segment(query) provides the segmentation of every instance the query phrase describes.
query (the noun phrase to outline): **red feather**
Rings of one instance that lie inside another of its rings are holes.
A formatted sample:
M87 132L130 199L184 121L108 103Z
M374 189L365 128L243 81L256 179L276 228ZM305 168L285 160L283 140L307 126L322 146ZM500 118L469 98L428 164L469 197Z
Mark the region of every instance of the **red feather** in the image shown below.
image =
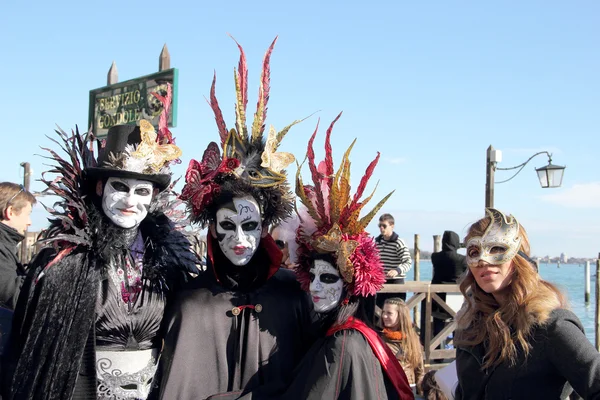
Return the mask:
M338 121L342 114L341 111L336 118L332 122L326 132L325 149L325 154L326 176L330 176L334 174L333 160L332 155L332 149L330 141L330 138L334 124ZM328 185L330 188L333 181L333 179L328 179Z
M246 57L242 47L232 35L229 35L235 42L238 47L240 51L240 59L239 61L237 75L240 86L242 102L244 111L246 111L247 101L248 72L247 68Z
M266 120L267 114L267 104L269 99L270 85L270 57L272 53L273 49L278 37L276 37L266 52L263 61L263 67L261 75L261 84L259 87L259 92L258 96L257 109L260 107L261 99L264 105L264 109L261 120L259 121L260 131L261 135L263 133L265 128L264 124Z
M352 204L349 211L352 212L352 208L354 208L358 203L363 193L370 178L371 177L380 157L380 153L378 152L376 157L369 165L366 170L364 175L361 179L360 183L355 194L353 198Z
M319 120L315 130L309 141L307 151L307 155L309 168L311 172L316 198L316 207L318 212L321 219L324 223L329 224L329 220L325 211L323 194L321 189L321 185L320 183L322 179L315 163L315 155L313 147L313 143L317 133L319 125L320 119Z
M210 96L210 101L209 103L215 115L215 118L221 140L221 145L222 147L228 137L228 133L221 110L219 106L218 101L215 95L216 75L215 71L211 87Z

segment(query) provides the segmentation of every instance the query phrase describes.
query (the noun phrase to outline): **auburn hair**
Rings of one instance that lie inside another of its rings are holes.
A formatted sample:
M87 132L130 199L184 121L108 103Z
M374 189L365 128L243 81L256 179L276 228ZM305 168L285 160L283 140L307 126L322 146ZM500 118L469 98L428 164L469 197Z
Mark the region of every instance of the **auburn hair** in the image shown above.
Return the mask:
M486 351L482 370L504 363L515 366L519 350L527 357L532 346L530 340L534 328L545 323L554 309L568 307L566 298L556 286L541 279L536 267L524 257L518 254L511 260L512 274L511 283L504 289L506 300L500 305L492 294L487 293L480 288L469 268L460 285L460 289L466 299L464 308L459 312L456 345L474 346L484 343ZM476 222L470 227L464 243L473 237L482 236L491 222L488 216ZM519 225L519 234L522 240L519 251L530 257L530 245L525 229Z
M398 312L398 320L395 327L385 328L402 333L402 339L398 343L404 355L404 362L408 362L413 368L417 368L422 364L423 358L422 348L419 337L415 331L409 309L405 303L401 298L389 298L385 300L384 305L395 305Z

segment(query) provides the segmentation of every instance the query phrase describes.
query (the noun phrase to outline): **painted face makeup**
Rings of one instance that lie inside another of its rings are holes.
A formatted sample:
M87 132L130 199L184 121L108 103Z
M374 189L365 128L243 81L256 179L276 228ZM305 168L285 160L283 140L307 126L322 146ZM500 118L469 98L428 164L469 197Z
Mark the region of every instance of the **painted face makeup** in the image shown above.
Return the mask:
M328 262L323 260L315 260L314 265L310 270L310 276L311 282L309 287L313 302L315 311L319 313L323 313L331 310L339 304L342 294L343 282L337 269Z
M242 266L247 264L251 259L258 248L260 242L262 230L262 222L260 209L258 204L254 198L250 196L233 198L233 207L224 207L219 209L216 214L216 230L218 242L221 249L225 256L236 266Z
M144 180L110 177L105 184L102 199L102 208L106 216L116 225L127 229L137 227L146 216L152 199L153 189L153 183Z

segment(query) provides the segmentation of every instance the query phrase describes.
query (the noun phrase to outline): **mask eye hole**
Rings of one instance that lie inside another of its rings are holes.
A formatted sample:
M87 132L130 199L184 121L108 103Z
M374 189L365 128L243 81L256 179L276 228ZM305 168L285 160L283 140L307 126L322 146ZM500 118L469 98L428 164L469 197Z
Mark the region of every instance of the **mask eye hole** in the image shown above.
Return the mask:
M137 390L138 388L137 384L127 384L125 385L121 385L120 387L125 390Z
M148 196L151 194L151 190L148 188L139 188L135 190L135 194L141 196Z
M476 258L480 256L480 249L476 247L469 247L467 250L467 255L471 258Z
M111 187L112 185L113 189L119 192L129 192L129 187L123 183L122 182L114 181L115 182L111 182Z
M321 282L327 284L331 284L335 283L339 280L339 276L329 273L323 273L325 274L321 274L320 278Z
M310 281L311 282L313 282L315 278L315 274L311 273L309 273Z
M235 224L232 223L228 221L223 221L219 223L219 226L224 230L231 231L235 230Z
M242 225L242 229L245 231L253 231L257 229L258 225L258 223L254 221L249 222L245 223Z
M501 254L506 253L507 249L505 247L499 246L493 246L490 250L490 254Z

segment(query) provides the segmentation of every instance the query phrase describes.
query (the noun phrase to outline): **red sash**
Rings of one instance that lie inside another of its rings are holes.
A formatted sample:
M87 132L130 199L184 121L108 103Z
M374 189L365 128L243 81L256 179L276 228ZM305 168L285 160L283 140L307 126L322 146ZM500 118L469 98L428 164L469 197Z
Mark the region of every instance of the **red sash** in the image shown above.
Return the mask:
M371 329L363 322L352 317L350 317L344 324L331 327L327 332L326 336L330 336L339 331L347 329L354 329L358 331L365 337L371 348L397 392L401 400L414 400L414 395L403 370L398 361L392 353L388 346L382 341L378 334Z

